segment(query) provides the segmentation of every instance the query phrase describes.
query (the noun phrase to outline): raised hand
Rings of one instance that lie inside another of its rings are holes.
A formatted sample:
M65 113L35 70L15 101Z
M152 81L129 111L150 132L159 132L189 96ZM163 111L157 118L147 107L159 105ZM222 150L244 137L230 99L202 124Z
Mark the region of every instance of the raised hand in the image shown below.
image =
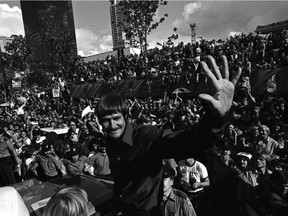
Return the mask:
M201 61L201 65L206 74L210 80L212 84L212 90L209 94L205 93L200 94L199 97L204 100L207 101L214 114L221 117L227 113L231 107L233 101L235 86L241 74L242 70L240 67L232 74L229 81L229 69L228 62L226 56L222 55L221 58L222 63L221 66L221 72L212 56L208 56L207 62L208 66L205 62Z

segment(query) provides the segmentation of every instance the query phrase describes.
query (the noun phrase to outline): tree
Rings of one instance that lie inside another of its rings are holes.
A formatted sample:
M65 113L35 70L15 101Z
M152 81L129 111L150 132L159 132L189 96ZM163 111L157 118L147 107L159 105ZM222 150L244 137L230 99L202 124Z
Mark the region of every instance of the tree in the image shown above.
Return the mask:
M12 38L12 42L7 44L4 49L8 52L6 63L7 66L18 71L22 71L27 69L28 65L31 63L32 51L28 45L26 38L21 35L12 35L11 38Z
M147 1L135 0L134 1L128 0L123 0L118 3L121 8L123 13L123 20L118 24L126 34L126 39L130 40L131 39L135 41L140 47L146 72L147 77L146 57L147 53L147 37L151 32L153 30L157 28L159 24L163 22L168 15L169 14L164 14L164 16L157 21L152 18L156 16L156 12L160 4L161 5L167 5L167 1L163 0L156 0L152 1L148 0Z
M44 32L44 28L42 32L42 37L43 39L47 44L50 50L50 54L51 60L56 68L53 68L59 71L63 71L63 73L64 77L68 73L74 68L76 63L78 59L77 52L75 37L76 36L72 34L68 31L66 30L46 29Z

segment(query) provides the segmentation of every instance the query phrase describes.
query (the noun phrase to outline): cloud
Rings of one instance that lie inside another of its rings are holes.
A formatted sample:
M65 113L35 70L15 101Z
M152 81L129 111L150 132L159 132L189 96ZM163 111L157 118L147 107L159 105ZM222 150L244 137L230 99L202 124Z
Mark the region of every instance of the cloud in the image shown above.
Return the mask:
M232 37L231 36L233 37L237 35L241 35L242 32L238 32L232 31L228 33L228 37Z
M0 35L3 36L8 36L8 37L14 34L19 35L24 35L24 28L23 23L21 10L19 7L15 6L11 7L7 4L1 4L0 2Z
M182 14L184 18L184 20L189 20L189 16L194 13L197 9L201 8L201 3L199 2L191 2L193 3L186 4L184 7L184 12Z
M86 56L93 55L109 51L112 51L112 36L110 35L106 35L102 36L95 34L92 30L88 29L80 28L76 28L76 38L77 44L78 54L82 56Z
M174 20L174 25L179 30L177 31L180 36L187 36L192 34L189 27L189 23L196 23L196 34L201 35L206 39L224 39L228 37L231 32L240 32L247 33L254 32L258 25L264 25L285 20L287 19L288 2L283 1L222 1L208 1L210 2L202 1L200 3L190 3L185 5L183 9L182 16Z

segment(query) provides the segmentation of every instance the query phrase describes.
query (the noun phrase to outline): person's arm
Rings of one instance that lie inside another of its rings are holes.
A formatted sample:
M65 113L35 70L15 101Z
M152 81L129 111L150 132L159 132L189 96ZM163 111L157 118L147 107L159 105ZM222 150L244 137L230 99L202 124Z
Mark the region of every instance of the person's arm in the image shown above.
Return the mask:
M201 182L194 182L192 186L193 190L194 189L202 188L210 186L210 181L208 175L206 178L202 179L201 178Z
M188 198L184 198L183 203L183 205L180 205L183 209L182 208L183 212L183 216L197 216L197 215L193 206L189 198L187 197Z
M39 164L38 160L39 162L39 157L38 154L35 158L30 164L28 169L37 177L38 177L38 174L36 168L37 168Z
M208 108L204 115L198 124L184 131L180 131L172 133L167 131L153 131L150 135L155 138L158 145L155 145L154 152L162 158L174 158L177 160L195 156L200 153L206 150L213 145L213 142L218 139L217 133L221 132L224 128L230 108L231 108L234 95L235 86L242 72L241 68L239 68L234 72L230 76L227 58L225 56L221 56L222 61L221 72L212 56L208 56L208 63L201 61L201 65L207 76L210 81L211 88L209 88L209 92L199 94L199 98L206 102ZM158 139L157 135L160 135L160 141Z
M9 150L14 158L16 163L20 165L22 164L22 162L20 158L18 156L15 150L15 149L12 144L10 140L8 138L6 141L6 144Z
M57 155L53 152L52 151L49 155L49 158L51 158L55 165L58 169L59 170L61 171L62 176L63 176L67 175L66 166L64 164Z

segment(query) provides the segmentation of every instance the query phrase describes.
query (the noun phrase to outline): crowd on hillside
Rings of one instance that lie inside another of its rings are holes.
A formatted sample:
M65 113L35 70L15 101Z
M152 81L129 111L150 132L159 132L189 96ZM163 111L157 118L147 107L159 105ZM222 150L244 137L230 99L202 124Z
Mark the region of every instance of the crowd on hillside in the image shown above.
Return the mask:
M69 83L79 83L84 82L93 83L114 82L131 78L138 79L150 78L157 79L169 84L177 81L180 76L186 76L190 82L197 82L198 76L192 74L195 71L201 73L201 71L197 71L199 59L204 59L208 54L218 58L221 54L225 54L228 58L230 65L240 65L244 68L247 75L251 75L251 65L260 68L272 68L283 67L288 64L288 43L287 30L279 32L263 35L245 34L237 35L226 40L207 40L203 39L199 42L192 44L189 43L185 44L182 42L174 46L164 44L160 49L158 48L149 49L146 57L147 71L146 70L143 56L133 55L123 56L119 59L114 56L109 56L104 60L96 60L85 63L84 60L77 65L77 69L67 77Z
M252 97L249 79L253 68L270 68L283 67L288 64L288 33L284 31L266 36L241 34L226 41L211 41L203 40L199 43L185 45L181 43L173 47L165 46L149 50L146 60L150 77L168 83L177 82L177 76L186 76L188 81L198 82L204 76L198 63L208 55L214 56L217 60L220 55L225 54L232 69L236 64L243 68L242 76L237 86L237 93L225 129L219 136L219 142L214 143L213 147L204 155L199 155L198 160L206 165L211 184L204 191L205 195L203 201L207 208L195 210L200 215L212 209L226 209L227 213L236 212L240 215L266 215L267 210L271 211L271 215L281 215L283 209L287 214L288 203L287 190L288 152L287 136L288 128L288 96L280 96L270 92L261 97ZM95 83L114 82L131 78L140 79L147 77L141 62L141 55L124 56L119 60L111 56L105 60L79 64L77 70L64 80L59 73L53 77L54 85L61 88L59 97L53 97L51 87L47 88L35 86L19 91L12 96L10 102L1 108L1 141L9 142L14 157L8 162L13 168L13 176L5 178L0 177L2 186L20 182L34 177L46 181L60 175L83 173L90 175L110 175L109 161L105 148L105 136L93 110L98 102L98 98L88 99L74 99L70 97L69 84L82 82ZM199 99L195 97L170 97L166 95L162 98L145 99L133 98L128 98L129 108L128 121L140 124L151 124L161 128L174 131L185 129L197 124L206 111L206 105ZM66 132L58 135L54 132L45 133L42 128L49 128L53 130L62 129ZM274 200L265 199L273 193Z

